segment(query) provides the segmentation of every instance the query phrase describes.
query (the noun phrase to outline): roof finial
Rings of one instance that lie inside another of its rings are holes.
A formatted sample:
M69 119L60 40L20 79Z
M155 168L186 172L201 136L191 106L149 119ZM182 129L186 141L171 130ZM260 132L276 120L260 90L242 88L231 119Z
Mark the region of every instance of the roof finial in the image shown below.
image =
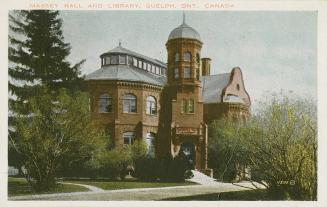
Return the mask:
M121 46L121 39L119 39L119 46Z
M185 24L185 11L183 11L183 24Z

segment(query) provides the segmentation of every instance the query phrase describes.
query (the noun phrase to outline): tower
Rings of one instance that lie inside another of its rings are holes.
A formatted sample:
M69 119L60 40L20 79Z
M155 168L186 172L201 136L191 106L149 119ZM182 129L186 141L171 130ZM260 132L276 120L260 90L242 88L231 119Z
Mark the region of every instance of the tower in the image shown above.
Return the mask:
M207 127L203 120L203 103L201 81L202 72L200 67L201 63L201 54L202 42L199 33L193 28L186 24L184 15L182 24L171 32L168 38L166 45L168 55L167 84L166 88L167 92L167 99L171 108L169 116L170 138L168 145L170 153L175 156L182 152L188 157L191 168L195 168L202 171L207 171Z

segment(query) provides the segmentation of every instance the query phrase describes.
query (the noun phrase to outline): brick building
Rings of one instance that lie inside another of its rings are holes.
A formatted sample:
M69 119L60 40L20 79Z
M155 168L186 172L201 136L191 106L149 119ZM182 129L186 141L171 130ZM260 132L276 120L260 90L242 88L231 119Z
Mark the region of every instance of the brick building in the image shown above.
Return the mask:
M249 115L251 102L248 94L245 89L241 69L237 67L232 69L230 73L210 75L210 58L201 58L202 41L198 32L186 24L184 19L182 24L170 33L166 45L168 56L167 64L158 60L140 54L124 48L121 45L100 56L101 62L101 68L86 76L91 100L91 106L92 118L106 129L117 147L131 144L134 139L144 139L147 144L149 153L162 157L168 154L175 156L182 151L187 156L195 168L209 174L211 169L207 169L207 154L208 132L207 124L211 121L225 117L232 120L245 121Z

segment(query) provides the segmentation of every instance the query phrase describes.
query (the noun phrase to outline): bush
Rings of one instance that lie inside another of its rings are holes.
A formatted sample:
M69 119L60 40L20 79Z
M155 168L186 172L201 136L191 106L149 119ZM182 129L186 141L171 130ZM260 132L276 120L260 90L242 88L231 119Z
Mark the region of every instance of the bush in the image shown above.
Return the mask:
M188 168L188 163L183 153L181 153L174 158L170 155L168 155L164 158L158 159L151 157L144 157L139 159L135 162L133 176L141 180L147 181L151 181L159 179L160 181L167 182L184 182L186 177L187 179L193 175L192 172L186 173Z
M128 172L127 167L132 164L132 161L130 153L128 149L122 149L116 148L109 151L105 152L103 156L101 157L100 164L101 165L100 170L100 174L110 178L110 179L115 180L119 176L121 180L125 180L124 179Z

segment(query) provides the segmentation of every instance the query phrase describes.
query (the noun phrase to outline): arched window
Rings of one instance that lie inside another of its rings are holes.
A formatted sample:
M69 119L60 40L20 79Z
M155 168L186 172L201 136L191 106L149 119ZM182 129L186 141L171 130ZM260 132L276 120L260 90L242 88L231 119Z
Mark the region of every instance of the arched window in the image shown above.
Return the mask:
M123 98L123 112L126 113L136 113L137 111L137 103L136 96L133 94L125 94Z
M183 60L186 61L191 61L191 53L189 52L184 52L183 56Z
M105 113L112 112L112 99L110 95L105 93L105 94L100 95L99 100L99 112L101 113Z
M130 132L125 132L123 133L124 147L125 147L132 144L135 136L134 137L134 132L128 131Z
M155 134L150 132L151 133L147 133L146 135L146 139L147 151L148 155L153 156L155 155L155 144L154 146L155 140Z
M180 58L179 53L175 53L174 60L176 62L178 62Z
M156 99L152 96L148 96L146 102L147 106L146 104L146 114L151 115L155 115L156 113L157 104L156 103Z

